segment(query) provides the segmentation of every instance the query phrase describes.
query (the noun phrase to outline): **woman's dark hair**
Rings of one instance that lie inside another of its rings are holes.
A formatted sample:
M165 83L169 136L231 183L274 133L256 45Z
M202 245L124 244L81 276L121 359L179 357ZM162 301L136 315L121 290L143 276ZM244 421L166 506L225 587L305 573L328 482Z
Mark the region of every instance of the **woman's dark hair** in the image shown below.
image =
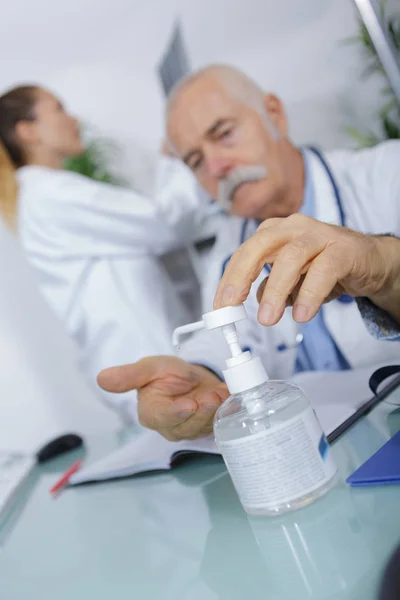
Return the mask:
M0 97L0 139L8 153L12 162L16 168L23 166L25 161L23 150L18 142L15 129L18 122L23 121L33 121L35 117L34 114L36 99L37 86L31 85L26 85L14 88Z

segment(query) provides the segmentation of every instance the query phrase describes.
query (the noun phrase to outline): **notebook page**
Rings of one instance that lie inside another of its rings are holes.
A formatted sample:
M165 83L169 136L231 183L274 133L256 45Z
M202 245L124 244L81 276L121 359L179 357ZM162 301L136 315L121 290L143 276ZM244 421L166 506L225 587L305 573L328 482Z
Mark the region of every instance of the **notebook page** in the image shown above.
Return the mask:
M178 447L173 451L186 452L201 452L213 454L220 454L215 442L213 435L195 440L187 440L174 444Z
M103 458L77 472L70 480L70 484L74 485L85 482L105 480L113 478L133 475L153 470L170 469L170 457L177 448L177 444L165 440L161 435L156 432L148 430L142 433L124 445Z

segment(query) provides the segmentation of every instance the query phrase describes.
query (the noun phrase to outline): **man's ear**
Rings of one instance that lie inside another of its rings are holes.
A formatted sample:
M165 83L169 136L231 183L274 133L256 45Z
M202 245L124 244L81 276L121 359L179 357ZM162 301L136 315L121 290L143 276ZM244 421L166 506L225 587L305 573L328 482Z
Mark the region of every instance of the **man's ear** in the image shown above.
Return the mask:
M264 97L264 106L269 116L270 120L274 126L284 137L288 137L288 122L285 110L283 104L280 99L276 96L272 94L266 94Z
M37 130L35 122L27 120L22 120L17 123L15 127L15 134L19 143L24 144L31 144L37 141Z

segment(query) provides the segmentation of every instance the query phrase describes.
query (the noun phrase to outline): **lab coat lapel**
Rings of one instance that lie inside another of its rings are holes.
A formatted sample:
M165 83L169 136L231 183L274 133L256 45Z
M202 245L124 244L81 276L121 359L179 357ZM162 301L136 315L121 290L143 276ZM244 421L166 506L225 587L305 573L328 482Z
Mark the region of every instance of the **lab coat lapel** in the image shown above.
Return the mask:
M308 150L307 155L309 159L310 169L310 173L313 183L315 208L314 215L316 219L330 224L341 225L340 211L332 184L323 165L317 156L312 152Z

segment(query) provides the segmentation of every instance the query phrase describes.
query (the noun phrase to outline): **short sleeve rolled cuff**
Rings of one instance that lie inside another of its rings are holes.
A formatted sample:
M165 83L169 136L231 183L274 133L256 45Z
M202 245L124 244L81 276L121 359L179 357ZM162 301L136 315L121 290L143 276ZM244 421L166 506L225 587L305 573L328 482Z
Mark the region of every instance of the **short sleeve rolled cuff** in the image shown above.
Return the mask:
M387 312L373 304L368 298L361 297L363 298L356 298L357 304L365 325L369 333L378 340L400 341L400 326Z

